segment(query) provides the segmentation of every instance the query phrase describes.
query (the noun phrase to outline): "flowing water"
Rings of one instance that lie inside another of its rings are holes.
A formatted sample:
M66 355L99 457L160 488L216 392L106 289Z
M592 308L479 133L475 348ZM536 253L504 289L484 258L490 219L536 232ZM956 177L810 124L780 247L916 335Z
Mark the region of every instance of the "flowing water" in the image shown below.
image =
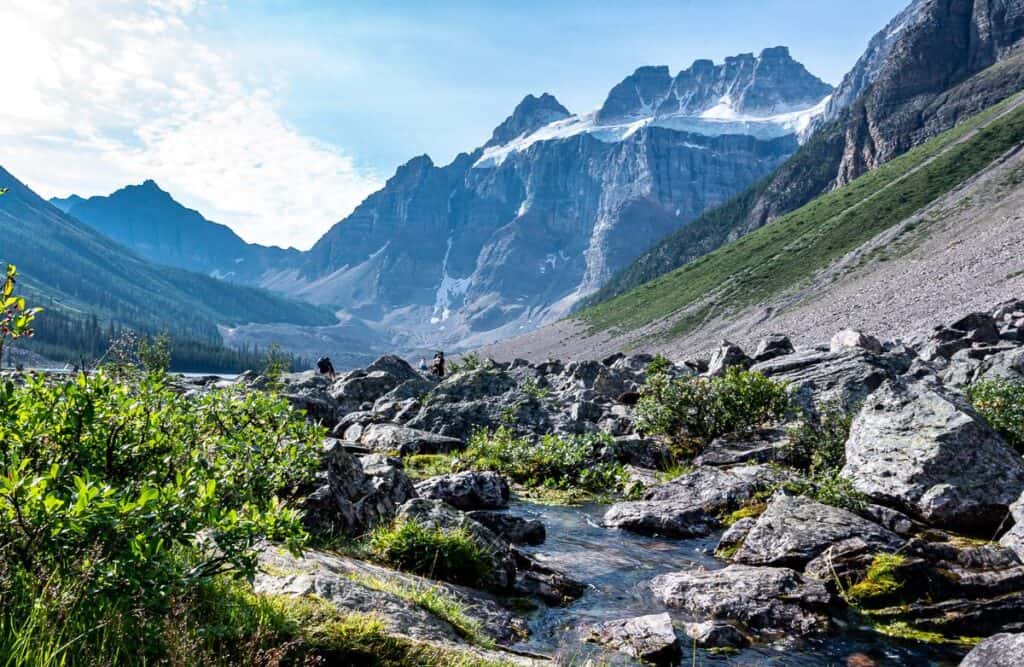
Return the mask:
M598 647L584 641L587 626L598 622L666 611L648 588L649 581L659 574L696 567L715 569L726 565L712 556L719 535L697 539L673 540L643 536L624 531L603 528L599 523L607 506L593 505L574 507L538 505L524 502L513 505L513 511L541 519L547 528L547 539L543 545L524 548L541 561L556 567L588 585L588 591L578 600L564 607L539 609L530 618L532 636L515 648L567 658L573 664L584 664L587 657L598 652ZM796 666L847 665L850 657L860 653L873 661L852 664L947 666L957 664L964 651L886 638L866 630L847 627L826 638L804 641L789 641L732 652L709 652L684 646L683 665L747 665ZM628 660L604 653L600 656L604 664L630 664ZM684 616L668 610L679 620L686 620Z

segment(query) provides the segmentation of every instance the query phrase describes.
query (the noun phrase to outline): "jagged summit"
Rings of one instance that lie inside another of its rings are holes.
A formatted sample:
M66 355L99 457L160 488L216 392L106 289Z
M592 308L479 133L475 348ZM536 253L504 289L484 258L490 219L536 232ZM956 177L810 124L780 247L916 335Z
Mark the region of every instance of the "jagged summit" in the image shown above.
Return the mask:
M640 68L613 88L595 117L598 124L610 124L650 117L711 114L709 117L722 118L732 115L773 115L807 108L817 104L832 91L832 87L807 71L805 67L791 57L788 47L779 46L765 49L757 56L750 52L728 57L719 66L706 59L697 60L673 79L667 66L648 66Z
M523 135L531 133L544 126L556 121L569 117L570 113L554 96L548 93L543 93L539 97L529 94L517 105L512 114L503 121L494 131L491 138L484 147L504 144Z

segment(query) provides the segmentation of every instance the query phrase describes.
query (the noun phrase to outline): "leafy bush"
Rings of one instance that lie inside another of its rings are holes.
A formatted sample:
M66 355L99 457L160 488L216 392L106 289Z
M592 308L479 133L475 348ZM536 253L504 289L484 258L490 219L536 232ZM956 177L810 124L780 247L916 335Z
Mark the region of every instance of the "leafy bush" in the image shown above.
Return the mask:
M628 482L624 467L617 462L601 460L602 450L612 444L612 438L606 434L591 434L567 436L546 435L535 441L528 438L517 437L511 428L503 426L492 432L481 430L473 434L467 448L460 455L456 465L463 469L493 470L527 486L569 490L580 489L598 493L625 492Z
M368 545L373 555L382 562L402 570L462 585L477 586L487 577L492 567L492 554L467 531L462 529L444 531L437 527L425 525L415 521L398 520L391 524L379 527L370 534Z
M648 377L655 375L667 373L672 367L671 361L663 355L657 354L652 359L645 368L645 372Z
M1024 383L1014 382L1006 380L980 381L968 389L967 396L975 408L1007 442L1018 452L1024 453Z
M798 426L788 430L789 443L784 452L785 462L794 467L816 473L841 469L845 463L845 444L848 438L853 416L851 412L846 411L839 402L823 405L817 417L809 416Z
M862 510L866 503L866 497L854 488L853 484L847 479L840 476L838 470L825 470L817 473L804 480L787 483L783 485L786 490L792 493L806 496L821 503L849 510L855 512Z
M140 339L138 345L138 356L143 368L150 373L164 373L170 368L171 360L171 342L168 333L162 333L157 335Z
M297 552L307 540L298 514L287 501L312 481L318 463L323 430L308 423L285 402L264 394L219 390L193 400L169 389L157 373L132 384L117 382L102 372L57 385L38 375L19 388L9 382L0 388L0 544L4 550L0 575L0 646L8 645L32 627L45 627L74 612L85 625L76 637L85 656L103 639L96 630L131 637L159 653L161 627L173 601L225 572L252 577L256 566L255 546L265 538L277 540Z
M731 367L724 376L710 379L690 376L673 378L661 372L648 376L636 409L637 427L646 433L666 436L677 442L691 438L706 441L722 435L749 430L782 418L789 409L789 398L784 384L772 380L757 372Z
M24 297L14 294L17 278L17 268L12 264L7 264L4 280L0 285L0 365L2 365L4 347L8 339L15 340L23 337L30 338L35 334L32 326L35 316L43 309L36 307L28 308ZM0 195L7 191L0 191Z
M484 367L485 361L477 352L469 352L460 356L457 362L451 361L447 361L447 374L452 375L464 371L469 371L478 369Z
M528 378L524 381L523 381L520 387L524 394L538 401L543 400L549 397L551 393L549 389L541 386L532 378Z

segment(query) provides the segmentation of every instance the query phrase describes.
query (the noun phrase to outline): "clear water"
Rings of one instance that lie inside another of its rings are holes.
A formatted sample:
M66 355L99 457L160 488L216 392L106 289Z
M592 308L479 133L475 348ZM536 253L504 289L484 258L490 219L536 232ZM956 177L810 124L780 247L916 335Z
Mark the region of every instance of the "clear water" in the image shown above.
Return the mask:
M564 607L539 609L529 617L533 635L515 648L566 658L573 664L583 665L589 656L598 654L599 648L585 641L586 626L603 621L668 611L682 621L685 617L659 603L648 587L650 580L659 574L701 566L712 570L726 565L712 556L719 535L697 539L675 540L647 537L624 531L603 528L599 523L607 506L595 505L577 507L545 506L528 503L515 503L513 511L541 519L548 530L545 544L524 549L539 559L588 584L589 589L580 599ZM823 638L753 647L739 652L715 653L684 647L683 665L746 665L797 666L846 665L850 655L863 654L880 666L898 665L951 666L958 663L964 652L958 650L890 639L862 629L847 627ZM602 653L602 664L632 664L623 655Z

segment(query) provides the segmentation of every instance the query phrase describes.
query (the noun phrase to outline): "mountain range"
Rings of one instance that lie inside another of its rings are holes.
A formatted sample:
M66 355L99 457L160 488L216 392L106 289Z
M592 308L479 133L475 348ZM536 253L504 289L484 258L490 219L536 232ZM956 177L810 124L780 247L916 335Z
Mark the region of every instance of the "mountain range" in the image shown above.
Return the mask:
M181 205L150 180L103 197L54 199L45 218L79 222L146 262L164 264L250 288L264 300L284 299L279 316L240 318L229 309L204 315L204 332L214 326L228 345L264 344L274 339L303 354L324 351L354 365L383 350L416 354L435 347L466 349L512 338L505 348L546 349L539 341L560 337L603 348L656 327L665 342L700 331L722 290L764 271L754 265L726 262L735 272L699 274L725 253L729 258L774 234L797 240L811 228L828 243L793 276L849 252L908 219L907 202L928 207L989 168L997 149L1009 149L1016 135L1012 112L977 120L1024 87L1024 0L914 0L872 39L863 55L835 89L809 72L782 46L714 61L699 60L674 75L666 66L641 67L612 88L598 110L574 114L549 93L526 96L483 144L440 166L423 154L408 161L382 186L305 252L248 244L228 229ZM837 197L886 202L893 184L873 177L891 163L905 166L892 179L930 173L932 179L851 234L837 229L824 210L846 220L857 215L834 205ZM979 135L997 134L1000 139L973 145L989 162L965 159L958 131L971 122ZM932 162L949 155L961 156L954 177L937 176ZM752 259L777 267L780 253ZM725 310L756 306L746 296ZM297 311L296 299L313 305Z

